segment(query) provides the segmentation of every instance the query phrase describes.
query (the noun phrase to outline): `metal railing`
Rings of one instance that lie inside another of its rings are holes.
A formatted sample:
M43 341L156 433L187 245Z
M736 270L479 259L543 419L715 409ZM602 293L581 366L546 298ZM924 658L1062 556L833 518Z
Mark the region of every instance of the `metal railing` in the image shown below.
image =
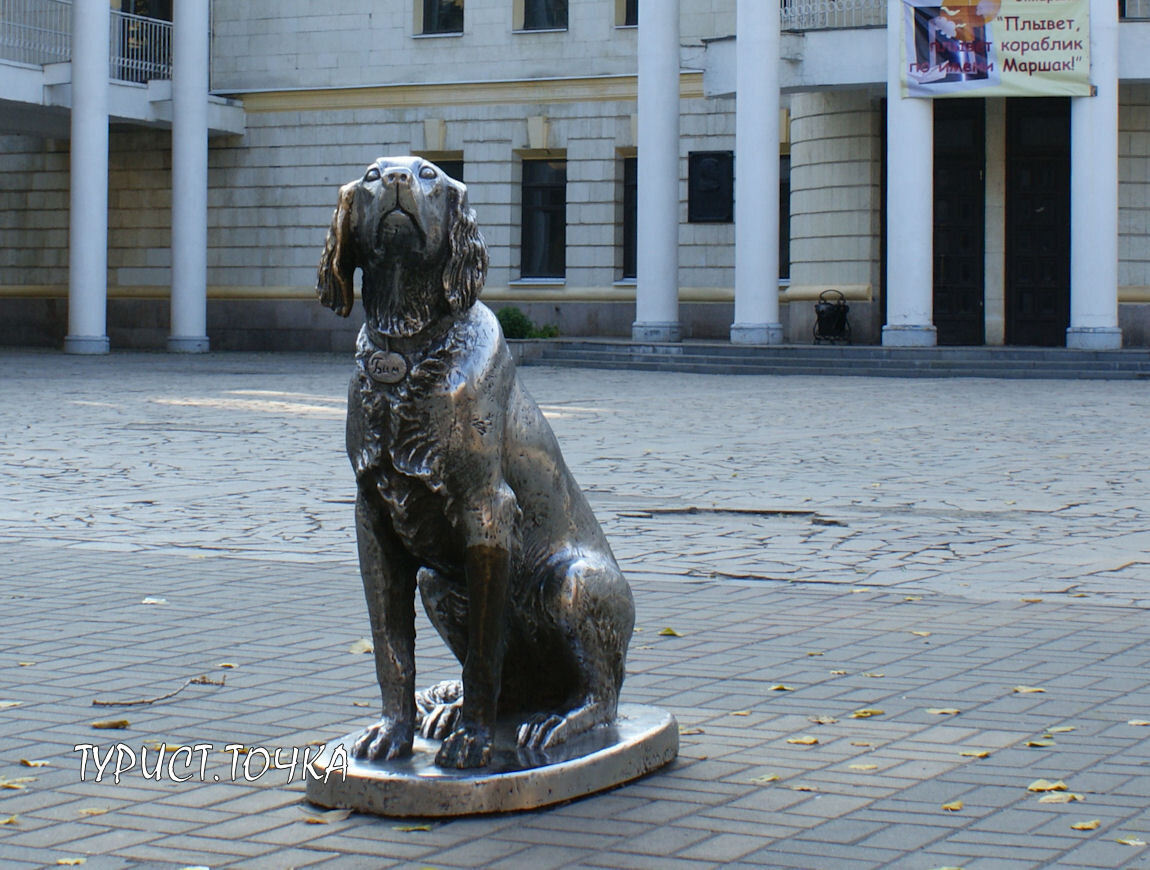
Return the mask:
M172 22L111 10L111 77L118 80L143 83L153 79L170 79L172 71Z
M796 31L869 27L883 27L886 22L886 0L781 0L781 26L783 31Z
M72 0L0 0L0 58L17 62L38 65L69 61L71 57L72 27ZM110 25L110 77L117 80L142 83L152 79L170 79L172 64L172 22L112 10Z
M0 0L0 58L26 64L42 64L64 62L70 60L72 8L69 0Z

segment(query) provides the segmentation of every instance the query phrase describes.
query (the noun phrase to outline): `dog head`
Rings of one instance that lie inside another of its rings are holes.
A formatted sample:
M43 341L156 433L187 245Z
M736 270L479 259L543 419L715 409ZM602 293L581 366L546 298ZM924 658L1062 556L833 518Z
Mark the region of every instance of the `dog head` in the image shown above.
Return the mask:
M487 252L463 184L451 178L432 163L416 156L381 157L367 167L363 177L342 186L317 273L317 293L321 303L347 317L354 303L354 269L363 271L363 299L370 323L385 334L414 335L440 314L461 313L473 306L483 286L488 264Z

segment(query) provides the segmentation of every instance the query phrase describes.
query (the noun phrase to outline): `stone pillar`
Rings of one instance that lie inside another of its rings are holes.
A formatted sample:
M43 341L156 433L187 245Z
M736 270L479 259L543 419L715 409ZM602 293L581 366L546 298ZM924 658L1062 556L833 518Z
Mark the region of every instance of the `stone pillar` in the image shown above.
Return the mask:
M1067 347L1083 349L1118 349L1123 342L1118 322L1118 34L1117 6L1110 0L1090 0L1090 30L1091 81L1096 89L1096 96L1071 98L1071 227L1070 326L1067 332Z
M933 346L938 342L933 322L933 277L932 260L933 222L933 109L930 99L902 97L900 91L901 55L900 44L903 34L903 0L888 0L887 55L887 155L886 234L886 323L882 329L883 346Z
M780 18L778 8L761 0L739 0L737 10L736 156L735 187L736 216L735 235L735 313L729 336L734 344L780 344L783 338L779 314L778 281L779 187L779 76Z
M63 348L68 353L101 354L109 351L109 340L106 331L108 217L108 120L110 49L110 7L107 0L75 0L73 8L71 148L70 153L69 280L68 329Z
M682 339L678 311L678 242L680 203L679 140L680 87L679 82L679 0L639 0L638 57L638 149L636 318L631 331L634 340L673 342Z
M175 0L173 12L172 246L171 332L167 344L168 350L175 352L205 352L210 348L206 332L207 240L207 104L208 97L209 25L208 0Z

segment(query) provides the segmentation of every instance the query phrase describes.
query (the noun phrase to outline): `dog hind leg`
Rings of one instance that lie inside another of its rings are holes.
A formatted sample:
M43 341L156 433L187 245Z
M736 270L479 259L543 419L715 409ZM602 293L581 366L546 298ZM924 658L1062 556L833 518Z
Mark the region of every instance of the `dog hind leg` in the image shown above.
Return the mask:
M580 556L560 570L545 592L544 611L552 614L561 647L570 651L578 677L565 710L538 712L529 716L517 729L517 745L529 750L547 749L614 719L624 675L626 651L633 628L634 616L633 600L628 585L614 560L608 557Z

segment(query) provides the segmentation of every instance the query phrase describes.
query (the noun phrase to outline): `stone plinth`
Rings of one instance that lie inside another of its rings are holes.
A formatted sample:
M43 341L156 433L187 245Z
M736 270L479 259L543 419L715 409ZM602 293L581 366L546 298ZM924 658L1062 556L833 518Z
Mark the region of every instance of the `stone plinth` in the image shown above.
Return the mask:
M357 734L351 734L327 747L314 767L322 774L332 765L333 754L342 746L347 758L346 775L341 777L336 764L326 782L321 779L308 779L307 798L311 803L330 808L344 808L386 816L438 817L503 812L537 808L588 795L631 781L674 760L678 750L678 726L673 716L663 710L641 705L621 704L615 725L595 729L547 752L528 757L514 748L514 735L511 726L498 729L491 764L486 768L459 771L436 768L434 761L439 742L416 738L413 756L389 762L363 762L350 757L350 748Z

